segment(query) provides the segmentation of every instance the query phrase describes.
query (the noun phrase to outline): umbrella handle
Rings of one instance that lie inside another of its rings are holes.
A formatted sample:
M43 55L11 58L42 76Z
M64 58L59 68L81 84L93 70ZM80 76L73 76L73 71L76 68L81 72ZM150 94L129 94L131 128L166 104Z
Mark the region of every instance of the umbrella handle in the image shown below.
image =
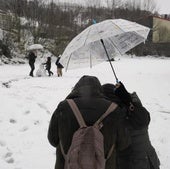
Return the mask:
M114 75L117 83L119 82L119 81L116 74L112 64L109 56L105 46L104 43L103 39L100 39L101 42L103 47L104 47L104 49L106 53L106 55L109 61L111 67Z

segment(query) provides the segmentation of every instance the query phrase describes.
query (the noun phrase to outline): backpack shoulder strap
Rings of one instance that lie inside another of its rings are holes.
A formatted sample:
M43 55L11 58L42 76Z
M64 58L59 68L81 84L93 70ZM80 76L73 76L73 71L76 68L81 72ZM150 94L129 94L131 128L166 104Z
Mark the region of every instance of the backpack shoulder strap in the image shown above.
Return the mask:
M79 109L73 99L67 99L67 101L73 112L81 128L83 127L87 127L86 123L85 122Z
M106 117L117 108L118 105L117 104L112 102L111 104L103 115L95 122L94 126L99 128L100 130L102 128L103 124L101 123L104 118ZM106 160L108 160L111 156L114 150L115 146L115 144L112 144L112 145L106 157Z
M108 108L104 114L102 114L102 115L94 124L94 126L98 126L99 128L99 130L102 126L100 124L103 120L105 117L106 117L117 108L118 105L117 104L112 102L110 106Z
M115 146L115 144L113 144L108 153L106 157L106 160L108 160L111 156L114 150Z

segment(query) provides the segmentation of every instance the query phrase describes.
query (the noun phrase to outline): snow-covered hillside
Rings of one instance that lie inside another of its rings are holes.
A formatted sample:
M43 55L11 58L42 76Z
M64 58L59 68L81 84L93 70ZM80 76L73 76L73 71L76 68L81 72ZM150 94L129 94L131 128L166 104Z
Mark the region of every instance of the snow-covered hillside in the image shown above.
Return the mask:
M49 121L53 112L60 101L64 99L81 76L86 75L93 75L98 77L102 84L109 82L111 83L115 83L114 77L108 62L104 62L101 64L96 66L91 69L90 68L71 70L64 73L63 77L59 78L56 74L56 68L54 62L52 69L55 75L51 77L30 77L28 76L30 69L28 65L4 65L0 66L0 137L0 169L53 169L55 161L55 149L48 143L47 136ZM119 80L122 81L130 92L136 91L141 99L146 108L150 111L151 117L151 121L149 129L150 137L153 145L156 149L161 162L161 169L170 169L170 132L169 128L170 118L170 66L170 59L164 58L152 58L148 57L144 58L140 57L140 58L124 56L125 57L117 58L113 63ZM35 68L39 67L38 62Z

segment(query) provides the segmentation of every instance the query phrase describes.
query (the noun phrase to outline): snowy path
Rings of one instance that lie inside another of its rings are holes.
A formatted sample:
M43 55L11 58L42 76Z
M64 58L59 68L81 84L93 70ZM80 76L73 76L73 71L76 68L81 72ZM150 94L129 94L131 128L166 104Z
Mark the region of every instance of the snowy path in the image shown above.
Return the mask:
M66 72L62 78L59 78L55 75L51 77L36 77L32 78L27 76L29 69L28 65L6 65L0 66L0 136L0 169L53 169L55 160L55 149L49 145L47 138L47 133L49 121L53 112L60 101L64 99L81 76L85 74L97 76L102 84L107 82L116 83L108 63L106 62L89 69L90 68L71 70ZM170 59L140 58L122 58L113 63L118 77L125 85L130 92L136 91L144 104L151 114L151 121L149 129L151 140L159 155L161 162L161 169L170 169L170 132L169 128L170 118ZM55 66L51 68L55 74Z

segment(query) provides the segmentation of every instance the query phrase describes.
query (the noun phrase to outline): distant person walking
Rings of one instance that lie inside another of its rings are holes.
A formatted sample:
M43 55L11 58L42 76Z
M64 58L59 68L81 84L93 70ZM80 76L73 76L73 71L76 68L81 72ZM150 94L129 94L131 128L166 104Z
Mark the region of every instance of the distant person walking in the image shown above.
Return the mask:
M57 73L58 77L61 77L62 75L62 70L64 67L63 66L59 61L61 57L59 56L57 59L55 65L56 63L57 69Z
M29 64L31 68L31 72L30 70L29 76L33 76L32 77L34 76L33 73L33 72L35 68L34 64L37 56L36 57L35 52L31 51L28 56L29 58Z
M51 69L51 57L47 57L47 62L43 64L46 66L46 70L48 71L49 76L53 75L53 72L49 69Z

